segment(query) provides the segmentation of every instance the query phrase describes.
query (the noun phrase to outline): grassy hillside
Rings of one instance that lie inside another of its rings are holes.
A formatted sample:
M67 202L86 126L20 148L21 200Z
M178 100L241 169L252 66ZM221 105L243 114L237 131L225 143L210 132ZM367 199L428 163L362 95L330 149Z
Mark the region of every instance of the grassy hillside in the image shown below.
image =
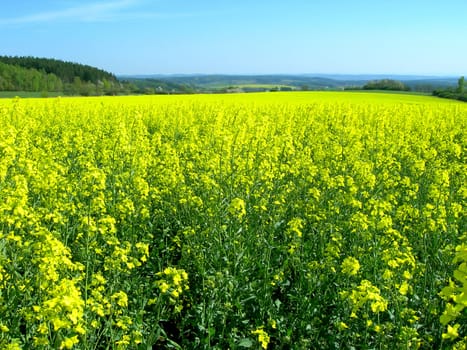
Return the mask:
M23 95L30 93L43 93L44 95L48 93L61 93L69 95L100 95L107 94L114 95L120 93L127 93L131 92L131 86L120 83L114 75L98 68L80 64L53 59L30 57L20 57L0 56L0 91L15 91L19 92Z

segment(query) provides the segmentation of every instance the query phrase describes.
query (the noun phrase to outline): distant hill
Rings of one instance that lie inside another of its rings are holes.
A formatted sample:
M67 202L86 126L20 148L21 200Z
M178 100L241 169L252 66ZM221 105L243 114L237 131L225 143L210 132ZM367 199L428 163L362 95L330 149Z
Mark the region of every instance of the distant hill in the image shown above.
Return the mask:
M123 76L118 78L124 79L141 86L148 82L156 80L162 83L170 83L189 87L196 92L223 92L239 88L244 91L272 90L277 89L282 90L286 89L295 90L325 90L329 89L333 90L358 83L364 84L364 80L360 82L340 81L322 77L312 77L293 75L140 75L138 76Z
M169 82L156 79L118 79L114 74L92 66L48 58L8 56L0 56L0 91L16 92L40 92L43 96L50 92L68 95L85 95L83 96L124 94L189 93L198 92L196 88L186 83Z
M46 58L26 57L0 56L0 91L44 92L45 96L47 92L56 92L71 95L101 95L106 94L113 95L119 93L129 93L132 87L120 83L114 74L92 66Z
M106 80L112 82L117 82L116 75L101 69L87 65L54 59L25 56L21 57L17 56L0 56L0 62L11 65L28 69L34 69L39 71L43 71L48 74L54 74L61 79L63 83L72 83L77 76L83 82L90 82L95 83Z
M236 75L218 74L214 75L200 74L176 75L153 75L117 76L102 69L83 64L48 58L8 56L0 56L0 91L9 92L19 91L39 93L46 96L49 91L57 94L94 96L95 95L138 94L204 93L237 92L309 90L361 90L371 81L391 80L400 81L411 91L431 93L435 90L454 88L458 78L405 75L368 75L324 74L277 74L255 75Z
M120 81L124 83L133 86L133 91L138 93L145 94L159 94L182 93L189 93L204 92L204 90L189 83L180 83L172 81L168 81L163 79L151 78L120 77Z
M282 75L209 75L195 74L193 75L151 75L123 76L119 79L125 79L141 87L156 81L161 87L165 84L174 84L181 86L190 87L190 91L199 92L253 91L280 90L329 90L360 89L370 81L388 79L401 81L413 91L417 91L430 93L436 89L455 86L458 78L450 77L412 76L410 75L328 75L324 74Z

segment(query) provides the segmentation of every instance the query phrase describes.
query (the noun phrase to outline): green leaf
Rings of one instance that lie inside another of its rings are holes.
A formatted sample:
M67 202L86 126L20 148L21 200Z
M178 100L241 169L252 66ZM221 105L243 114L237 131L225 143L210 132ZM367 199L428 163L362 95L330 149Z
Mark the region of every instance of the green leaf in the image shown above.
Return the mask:
M214 327L209 327L208 332L209 332L209 336L212 337L215 335L216 331Z
M245 338L239 341L238 346L246 348L250 348L253 344L252 340L248 338Z

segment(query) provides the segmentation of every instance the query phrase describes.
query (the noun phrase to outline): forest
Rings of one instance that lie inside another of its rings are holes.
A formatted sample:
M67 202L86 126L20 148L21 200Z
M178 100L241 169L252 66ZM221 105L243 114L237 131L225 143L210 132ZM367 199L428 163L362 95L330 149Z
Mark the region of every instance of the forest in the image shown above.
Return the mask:
M132 85L122 83L111 73L91 66L53 59L30 57L22 57L0 56L0 91L52 92L62 92L68 95L83 95L87 96L96 95L114 95L120 93L124 93L131 92Z
M433 95L436 96L444 98L454 99L459 100L465 102L467 102L467 93L465 90L465 80L464 76L461 76L458 81L458 84L456 88L436 89L438 90L433 91Z

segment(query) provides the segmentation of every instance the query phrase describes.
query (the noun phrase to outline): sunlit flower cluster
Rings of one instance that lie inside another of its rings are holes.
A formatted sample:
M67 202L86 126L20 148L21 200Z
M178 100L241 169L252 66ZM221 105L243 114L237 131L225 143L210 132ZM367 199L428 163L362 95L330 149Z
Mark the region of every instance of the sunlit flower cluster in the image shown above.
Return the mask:
M178 313L182 310L183 306L180 300L183 293L189 290L188 280L188 276L184 269L178 269L171 267L166 267L162 272L158 272L157 275L159 278L155 283L160 292L164 296L168 296L169 300L171 304L175 305L175 309Z

